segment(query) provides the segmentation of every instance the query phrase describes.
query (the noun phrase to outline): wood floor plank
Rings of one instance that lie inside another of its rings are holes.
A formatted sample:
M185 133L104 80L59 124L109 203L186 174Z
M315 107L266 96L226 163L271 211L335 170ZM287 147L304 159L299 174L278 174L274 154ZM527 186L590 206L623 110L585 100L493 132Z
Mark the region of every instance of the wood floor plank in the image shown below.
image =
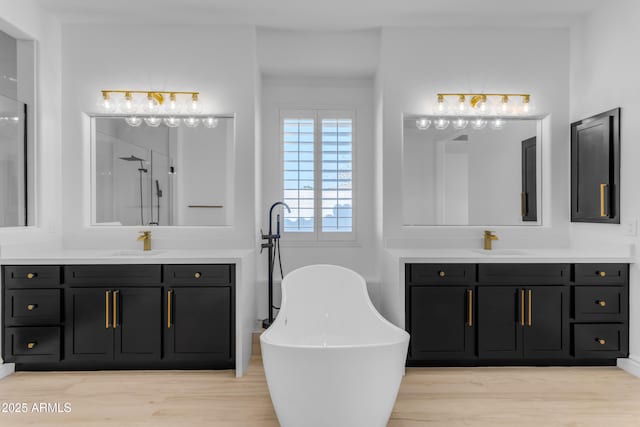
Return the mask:
M530 427L571 427L640 426L640 380L616 368L556 368L550 367L530 368L509 367L505 368L407 368L389 427L445 426ZM0 381L0 402L25 402L30 405L40 402L71 402L72 413L54 413L0 414L0 426L80 426L84 427L121 426L143 427L152 426L278 427L270 399L260 357L254 355L245 378L236 379L232 371L113 371L91 372L20 372Z

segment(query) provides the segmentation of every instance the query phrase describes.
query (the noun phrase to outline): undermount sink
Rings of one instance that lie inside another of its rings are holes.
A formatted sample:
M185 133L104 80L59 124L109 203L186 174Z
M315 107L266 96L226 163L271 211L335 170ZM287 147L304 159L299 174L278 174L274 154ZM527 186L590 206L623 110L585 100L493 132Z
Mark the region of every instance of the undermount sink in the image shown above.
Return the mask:
M490 250L478 249L474 249L473 251L481 254L490 256L493 255L498 256L513 255L517 256L518 255L526 255L530 253L526 250L516 249L494 249Z
M114 252L111 256L133 257L131 256L138 257L145 257L158 255L163 253L166 251L154 250L147 251L139 250L119 250L121 251Z

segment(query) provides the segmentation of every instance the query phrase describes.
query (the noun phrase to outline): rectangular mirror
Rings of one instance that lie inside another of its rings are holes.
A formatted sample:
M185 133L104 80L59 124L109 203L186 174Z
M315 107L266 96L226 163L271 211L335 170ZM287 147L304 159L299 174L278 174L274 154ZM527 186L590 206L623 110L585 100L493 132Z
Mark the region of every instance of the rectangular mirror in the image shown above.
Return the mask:
M426 117L433 123L426 129L418 129L416 121L424 116L405 115L403 130L403 217L405 225L442 225L459 226L463 225L488 226L541 225L541 201L541 122L532 118L503 120L496 125L495 118L486 118L482 129L475 129L470 121L463 129L456 129L451 122L443 129L437 129L435 123L438 117Z
M217 124L214 128L204 127L169 127L163 124L155 127L145 125L130 126L123 117L94 116L92 120L92 156L93 194L92 225L133 226L144 225L167 226L226 226L232 223L233 167L233 147L235 135L234 120L232 116L217 116Z
M26 188L27 180L27 159L26 104L4 96L0 94L0 227L27 226L27 192Z

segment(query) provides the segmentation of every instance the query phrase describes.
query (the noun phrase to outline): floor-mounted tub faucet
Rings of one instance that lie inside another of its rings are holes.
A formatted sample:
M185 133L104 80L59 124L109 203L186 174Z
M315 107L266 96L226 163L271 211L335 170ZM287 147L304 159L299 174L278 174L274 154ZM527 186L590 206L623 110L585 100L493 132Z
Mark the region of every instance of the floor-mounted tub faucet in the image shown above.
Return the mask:
M276 232L274 235L272 226L273 220L273 209L280 205L285 207L290 214L291 210L287 204L281 201L278 201L271 205L269 212L269 230L267 235L261 233L261 238L267 242L261 244L261 253L263 249L268 249L268 302L269 306L268 311L268 319L263 320L263 326L266 330L272 323L274 318L273 313L274 306L273 303L273 277L275 258L277 252L281 276L283 276L280 254L280 247L279 243L280 235L280 215L276 215Z

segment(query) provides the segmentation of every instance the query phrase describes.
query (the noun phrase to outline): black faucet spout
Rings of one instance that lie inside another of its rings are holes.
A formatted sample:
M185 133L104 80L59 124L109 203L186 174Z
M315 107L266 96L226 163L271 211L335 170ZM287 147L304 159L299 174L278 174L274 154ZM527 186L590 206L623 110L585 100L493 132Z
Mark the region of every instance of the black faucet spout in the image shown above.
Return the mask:
M274 208L280 205L284 206L290 214L291 210L290 207L285 203L281 201L278 201L271 205L269 212L269 235L273 235L272 228L272 220L273 212Z

